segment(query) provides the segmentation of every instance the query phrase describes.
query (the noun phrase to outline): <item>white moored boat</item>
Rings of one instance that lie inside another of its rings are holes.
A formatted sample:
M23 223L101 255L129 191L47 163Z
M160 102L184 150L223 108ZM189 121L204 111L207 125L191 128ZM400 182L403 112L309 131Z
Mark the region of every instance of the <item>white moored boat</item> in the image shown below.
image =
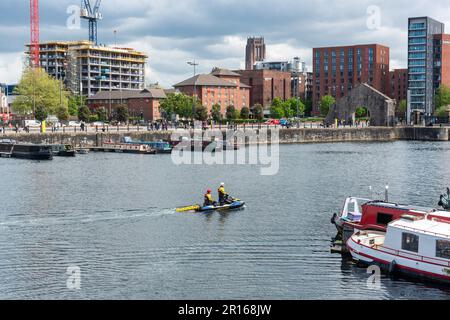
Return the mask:
M358 231L347 241L347 246L354 260L367 265L377 264L384 270L391 272L398 272L407 275L450 284L450 224L448 220L449 212L435 212L426 217L405 216L389 224L386 232L378 231Z

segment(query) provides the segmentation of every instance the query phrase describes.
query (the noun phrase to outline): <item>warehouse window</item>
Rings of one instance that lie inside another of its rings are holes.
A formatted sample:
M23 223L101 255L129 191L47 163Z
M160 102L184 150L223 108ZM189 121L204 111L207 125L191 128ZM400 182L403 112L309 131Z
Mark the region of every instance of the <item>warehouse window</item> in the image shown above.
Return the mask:
M402 249L408 251L418 253L419 251L419 236L413 234L407 233L403 233L402 236Z

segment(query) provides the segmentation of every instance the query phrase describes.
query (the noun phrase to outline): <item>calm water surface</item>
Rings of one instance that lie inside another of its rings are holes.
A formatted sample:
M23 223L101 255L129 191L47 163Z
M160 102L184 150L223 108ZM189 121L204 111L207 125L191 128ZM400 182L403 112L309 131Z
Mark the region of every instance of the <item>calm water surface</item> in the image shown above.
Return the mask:
M370 290L366 285L368 273L329 251L330 241L336 230L330 223L331 214L340 209L346 196L370 196L369 185L381 196L385 183L389 181L391 200L420 205L435 206L439 196L450 183L448 164L450 157L450 143L395 142L366 144L354 143L297 145L281 146L281 170L275 177L262 177L257 166L174 166L169 156L149 156L114 154L91 154L71 159L57 158L51 162L36 162L0 158L1 196L0 229L0 298L51 299L346 299L450 299L450 290L405 280L382 277L381 290ZM215 190L221 181L226 182L228 191L248 202L245 210L227 214L177 214L172 208L202 201L202 193L209 187ZM81 291L67 290L67 266L81 267Z

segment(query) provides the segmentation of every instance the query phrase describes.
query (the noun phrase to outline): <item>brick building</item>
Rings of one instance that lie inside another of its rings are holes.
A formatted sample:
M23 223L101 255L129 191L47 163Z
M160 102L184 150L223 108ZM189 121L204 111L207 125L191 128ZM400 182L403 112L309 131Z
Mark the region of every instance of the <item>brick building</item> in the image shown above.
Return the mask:
M247 85L241 82L241 76L240 74L226 69L214 68L210 74L200 74L174 85L175 89L184 94L191 96L197 96L197 98L208 110L209 113L213 105L220 104L222 113L225 114L227 106L233 105L237 110L241 110L244 107L250 107L250 87Z
M389 73L389 90L387 95L391 98L396 100L398 104L402 100L407 100L408 80L408 69L395 69Z
M246 70L253 70L255 65L255 63L264 61L266 58L266 47L263 36L259 38L248 38L247 40L246 51Z
M161 119L159 108L161 100L166 98L166 95L163 89L147 88L140 91L102 91L87 99L87 105L92 110L102 107L106 109L109 114L112 114L117 107L121 105L127 105L130 117L139 117L143 116L143 120L148 121L153 121Z
M346 96L357 84L366 83L384 94L388 93L389 81L389 62L390 56L388 47L376 44L362 45L316 48L313 49L313 114L319 114L319 103L321 98L326 95L331 95L337 99Z
M250 107L259 104L266 108L270 107L274 98L278 97L284 100L291 98L291 72L284 72L272 70L242 70L238 71L235 71L241 74L241 81L251 87L250 92Z

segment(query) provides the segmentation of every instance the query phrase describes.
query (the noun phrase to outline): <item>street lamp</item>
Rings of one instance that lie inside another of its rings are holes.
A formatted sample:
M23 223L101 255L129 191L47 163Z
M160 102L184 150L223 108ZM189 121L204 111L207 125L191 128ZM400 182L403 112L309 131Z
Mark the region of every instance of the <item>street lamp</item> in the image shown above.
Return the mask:
M194 72L194 102L193 107L192 118L193 128L194 126L194 121L195 109L197 100L196 83L195 77L196 75L196 67L199 65L195 60L191 62L187 62L188 65L193 66Z

